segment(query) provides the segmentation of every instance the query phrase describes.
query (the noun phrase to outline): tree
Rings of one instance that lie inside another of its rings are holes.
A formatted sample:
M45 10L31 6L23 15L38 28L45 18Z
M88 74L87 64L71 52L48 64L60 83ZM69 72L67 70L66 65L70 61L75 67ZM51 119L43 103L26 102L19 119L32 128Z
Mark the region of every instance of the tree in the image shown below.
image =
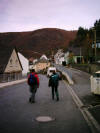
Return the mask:
M94 22L94 27L96 31L96 35L97 41L100 41L100 19L98 20L96 20L95 24Z
M83 47L84 46L84 42L85 42L88 31L89 30L82 28L84 27L79 27L76 38L75 39L72 43L71 41L71 45L73 43L74 44L78 47Z
M80 37L82 40L86 37L88 30L81 27L80 26L77 33L77 37Z
M86 29L82 28L84 27L79 27L78 31L77 32L76 38L72 41L70 43L69 47L71 46L73 48L80 47L82 51L83 56L85 57L87 62L90 60L90 57L93 61L95 57L95 53L93 47L92 49L92 45L94 41L95 36L94 35L93 28L88 29L90 30ZM94 22L94 27L96 31L96 42L99 42L100 44L100 19L98 20L96 20L95 24ZM100 55L100 48L97 48L97 53L99 57Z
M69 64L73 64L74 62L74 57L73 59L74 55L74 54L71 50L68 57L69 58L68 61Z

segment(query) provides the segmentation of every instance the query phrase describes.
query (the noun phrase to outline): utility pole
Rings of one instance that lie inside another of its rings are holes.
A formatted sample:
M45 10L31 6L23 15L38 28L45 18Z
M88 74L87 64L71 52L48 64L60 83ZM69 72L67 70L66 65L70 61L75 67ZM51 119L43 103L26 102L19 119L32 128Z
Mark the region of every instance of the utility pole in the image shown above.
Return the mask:
M52 49L51 54L51 59L53 63L54 61L54 51Z
M82 59L81 54L81 46L80 49L80 65L82 62L81 57Z
M95 55L95 62L96 60L96 30L94 28L94 43Z

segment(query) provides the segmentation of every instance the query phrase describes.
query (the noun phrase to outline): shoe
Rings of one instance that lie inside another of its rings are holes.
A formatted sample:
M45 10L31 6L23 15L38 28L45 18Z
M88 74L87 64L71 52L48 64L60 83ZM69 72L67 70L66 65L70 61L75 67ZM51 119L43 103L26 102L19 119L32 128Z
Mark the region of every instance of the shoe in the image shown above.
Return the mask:
M29 102L31 102L31 96L29 99Z
M34 99L33 101L31 97L30 96L29 101L31 103L35 103Z
M33 102L31 99L31 103L35 103L34 99Z
M59 101L59 98L57 98L57 101Z

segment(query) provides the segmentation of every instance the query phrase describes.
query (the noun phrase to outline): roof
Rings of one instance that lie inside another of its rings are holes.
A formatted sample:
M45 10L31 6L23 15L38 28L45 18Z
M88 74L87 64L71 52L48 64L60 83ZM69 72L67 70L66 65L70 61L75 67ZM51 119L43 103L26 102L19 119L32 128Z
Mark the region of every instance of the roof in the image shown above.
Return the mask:
M14 49L15 49L15 50L17 54L18 59L22 69L23 69L20 61L19 58L17 51L17 49L15 48L11 48L8 50L7 46L6 48L0 51L0 73L4 73L4 71L8 63L10 57Z
M98 73L100 73L100 71L95 72Z
M23 68L23 69L22 73L26 73L29 72L29 67L28 66L29 62L27 58L25 58L22 54L18 52L18 55Z
M48 63L49 61L43 58L44 59L40 59L35 63Z
M22 70L23 70L23 68L21 62L19 58L18 52L16 48L12 48L15 49L19 62Z
M5 69L9 59L13 50L12 48L9 50L6 48L0 51L0 73L3 73ZM3 57L3 58L2 59L2 57Z
M39 58L41 59L45 59L47 60L49 59L45 56L47 55L43 55Z

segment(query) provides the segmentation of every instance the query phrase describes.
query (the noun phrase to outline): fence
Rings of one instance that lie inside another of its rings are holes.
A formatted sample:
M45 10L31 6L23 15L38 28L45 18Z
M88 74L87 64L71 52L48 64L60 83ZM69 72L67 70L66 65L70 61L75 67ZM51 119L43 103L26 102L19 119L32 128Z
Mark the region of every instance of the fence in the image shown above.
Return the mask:
M22 79L27 77L27 75L23 75L20 73L11 73L9 74L0 74L0 83L8 82Z

